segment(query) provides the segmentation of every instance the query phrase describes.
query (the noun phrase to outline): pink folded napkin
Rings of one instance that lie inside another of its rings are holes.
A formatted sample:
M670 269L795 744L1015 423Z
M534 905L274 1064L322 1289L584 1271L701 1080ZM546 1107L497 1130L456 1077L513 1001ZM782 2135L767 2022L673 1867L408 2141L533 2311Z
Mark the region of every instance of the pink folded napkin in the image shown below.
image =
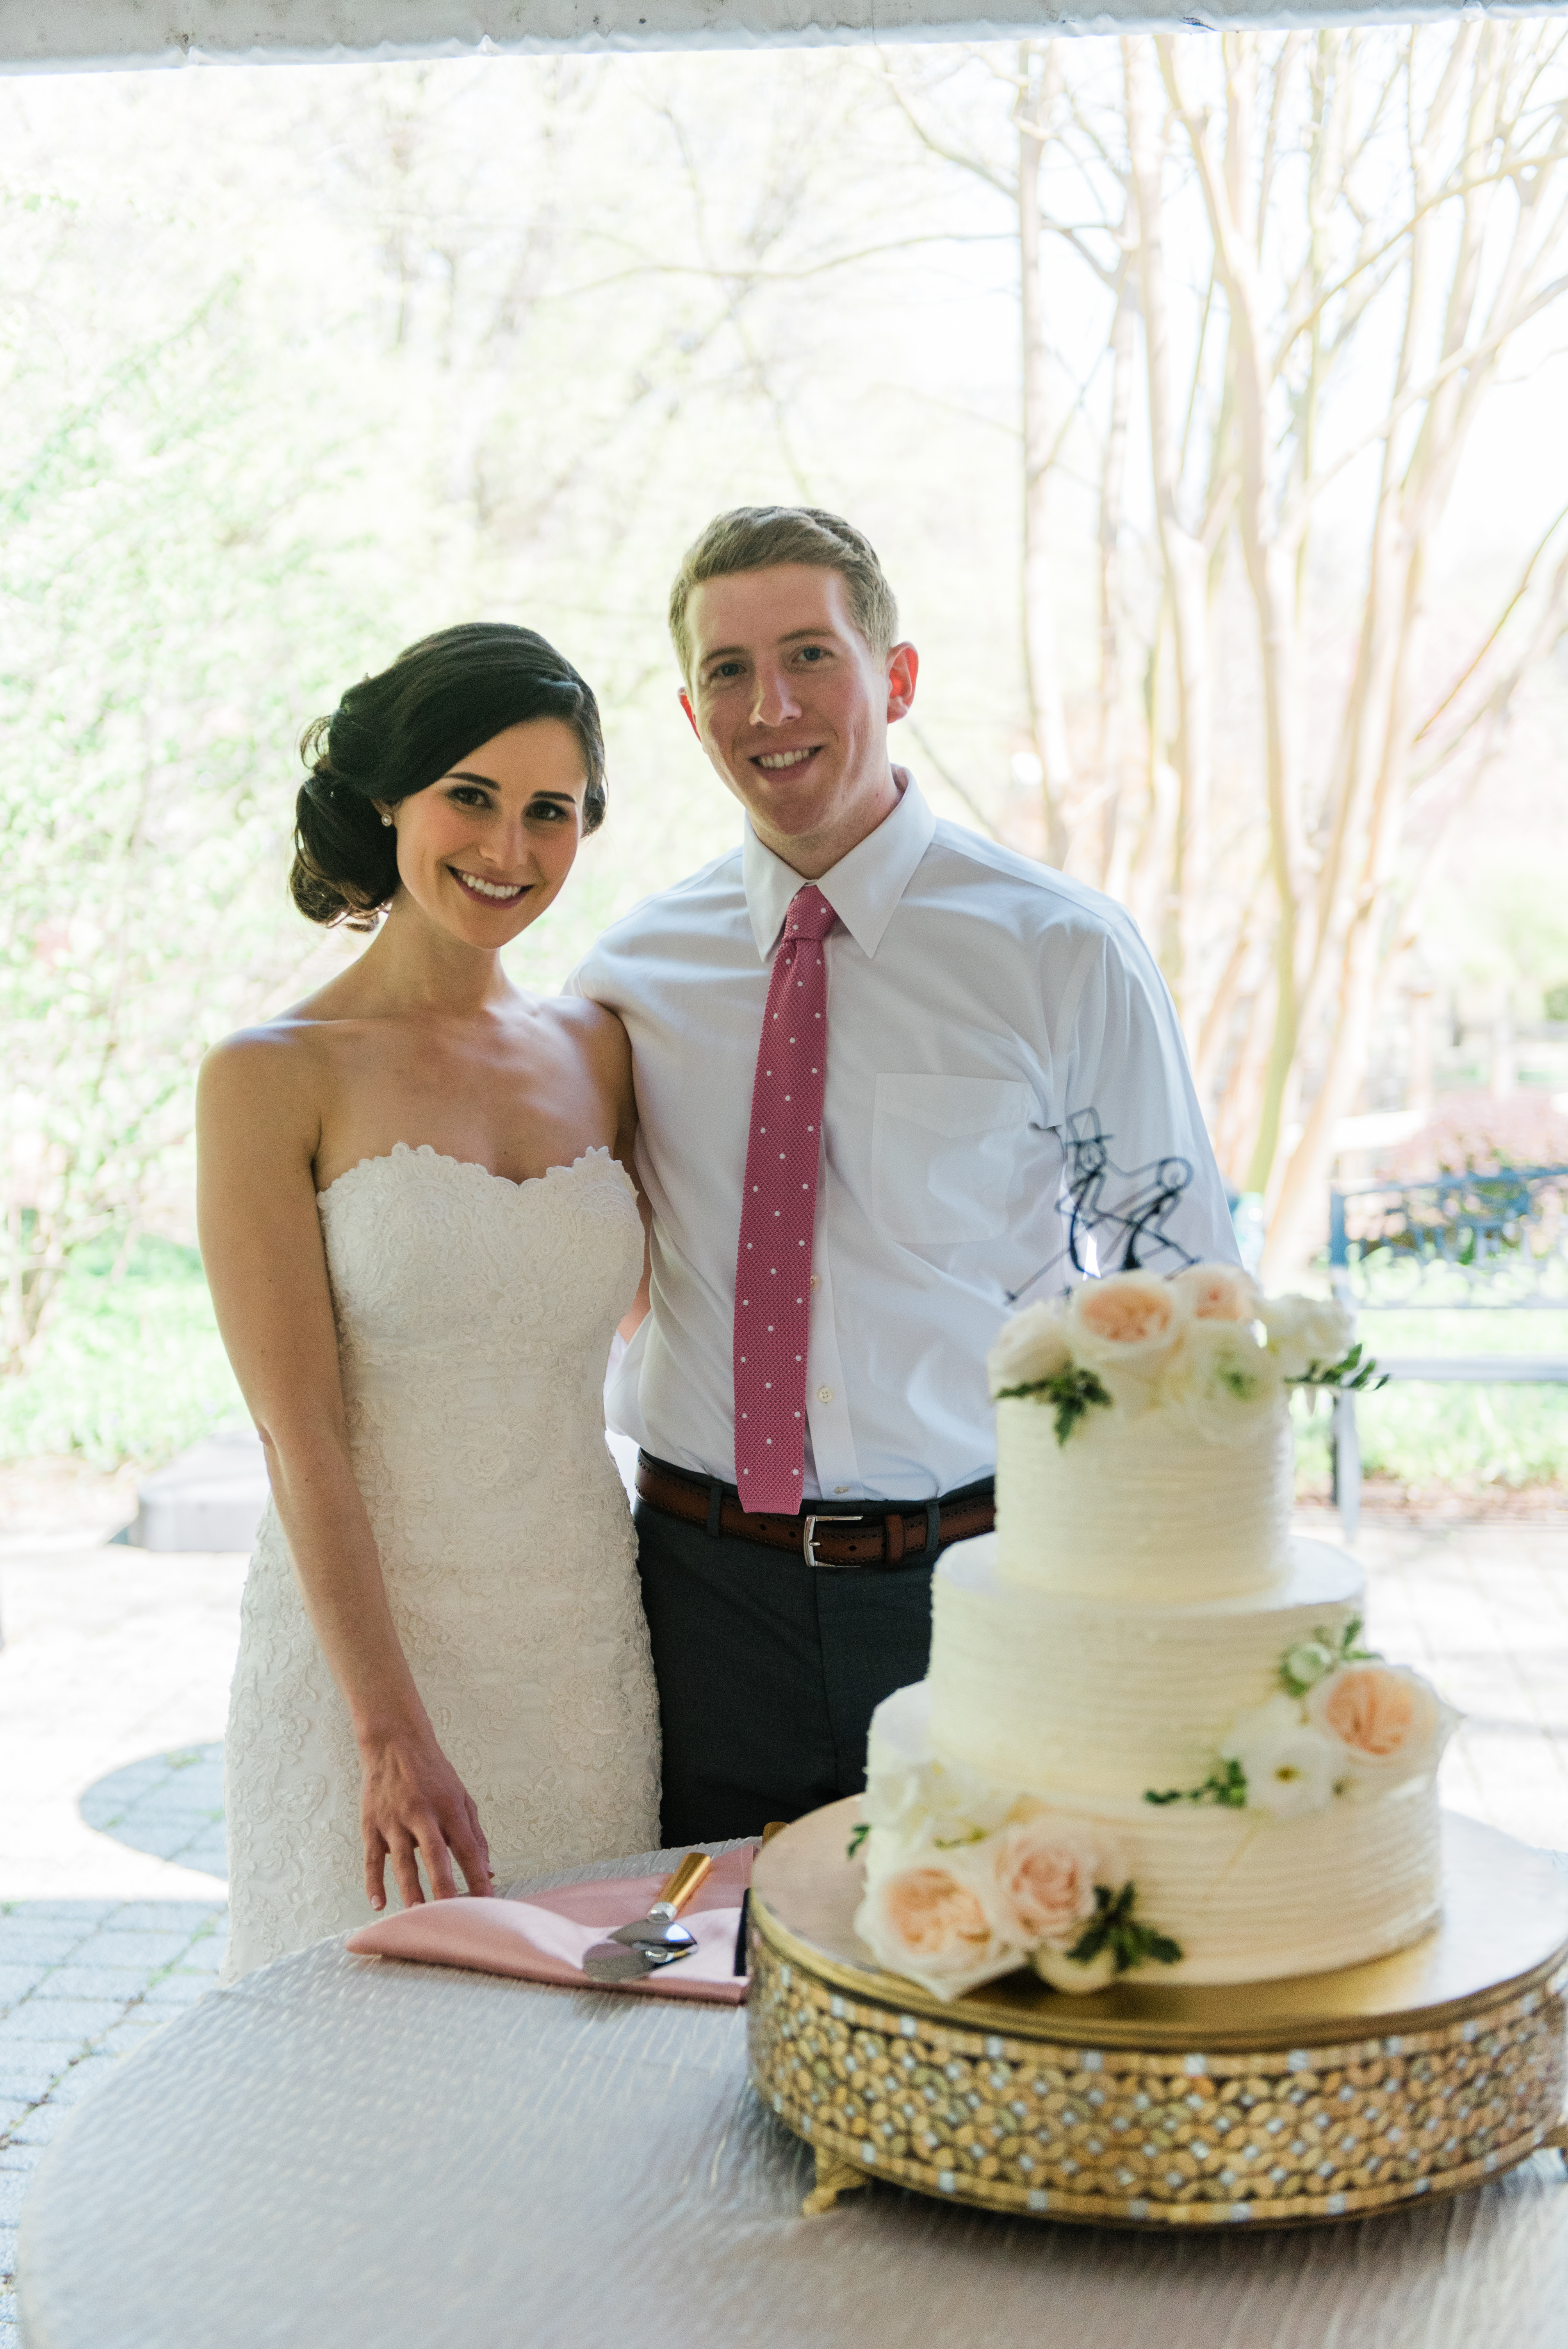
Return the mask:
M735 2004L746 1998L747 1978L732 1971L742 1896L748 1885L756 1847L747 1846L721 1856L681 1916L698 1943L691 1956L637 1981L616 1984L592 1983L580 1967L584 1952L614 1928L646 1914L665 1878L656 1875L558 1887L528 1900L463 1896L390 1913L347 1937L350 1952L448 1965L574 1987L620 1990Z

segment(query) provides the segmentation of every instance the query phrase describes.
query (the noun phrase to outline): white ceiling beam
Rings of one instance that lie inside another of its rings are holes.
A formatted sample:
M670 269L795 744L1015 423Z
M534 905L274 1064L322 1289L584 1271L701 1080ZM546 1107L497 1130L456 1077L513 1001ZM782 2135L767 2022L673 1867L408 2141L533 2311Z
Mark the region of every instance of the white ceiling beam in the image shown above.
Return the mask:
M1463 15L1568 15L1566 0L1325 0L1325 5L1271 5L1263 0L1066 0L1066 5L1031 5L1029 0L0 0L0 71L152 68L195 65L366 60L569 50L744 47L920 39L981 40L1057 32L1082 36L1137 31L1410 21Z

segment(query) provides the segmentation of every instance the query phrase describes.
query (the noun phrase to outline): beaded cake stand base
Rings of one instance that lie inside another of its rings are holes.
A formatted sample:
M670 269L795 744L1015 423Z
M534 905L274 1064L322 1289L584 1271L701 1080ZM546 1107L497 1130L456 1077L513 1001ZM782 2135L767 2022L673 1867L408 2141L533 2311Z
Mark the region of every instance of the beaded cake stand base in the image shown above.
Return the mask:
M1449 1814L1444 1819L1445 1907L1442 1923L1413 1948L1358 1968L1259 1984L1163 1989L1130 1980L1088 1997L1057 1995L1026 1971L948 2004L876 1968L851 1928L863 1873L844 1849L860 1808L852 1798L820 1810L773 1838L757 1860L751 1890L750 2073L758 2095L817 2154L817 2186L804 2209L825 2210L842 2191L880 2178L934 2196L1026 2215L1125 2227L1306 2223L1379 2212L1483 2182L1545 2147L1563 2147L1568 1886L1546 1859L1492 1830Z

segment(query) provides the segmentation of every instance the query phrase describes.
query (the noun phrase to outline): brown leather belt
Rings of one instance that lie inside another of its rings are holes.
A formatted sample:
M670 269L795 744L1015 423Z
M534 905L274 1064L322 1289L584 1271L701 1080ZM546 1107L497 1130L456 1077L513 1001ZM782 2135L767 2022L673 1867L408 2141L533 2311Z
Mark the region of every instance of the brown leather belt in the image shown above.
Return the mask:
M728 1487L640 1454L635 1478L638 1494L655 1509L708 1531L789 1552L817 1568L889 1568L927 1562L950 1544L993 1529L995 1521L994 1487L990 1479L930 1502L907 1504L865 1503L860 1515L833 1510L791 1515L746 1512Z

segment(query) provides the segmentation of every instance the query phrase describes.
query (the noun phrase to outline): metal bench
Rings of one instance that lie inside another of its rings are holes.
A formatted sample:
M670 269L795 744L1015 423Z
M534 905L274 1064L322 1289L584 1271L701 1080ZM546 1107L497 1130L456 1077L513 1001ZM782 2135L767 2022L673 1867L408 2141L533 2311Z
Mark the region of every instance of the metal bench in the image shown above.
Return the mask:
M1551 1166L1450 1174L1412 1185L1370 1184L1330 1190L1330 1270L1334 1294L1362 1317L1386 1312L1568 1312L1568 1166ZM1477 1384L1568 1384L1568 1353L1387 1356L1364 1327L1366 1348L1387 1380ZM1354 1393L1335 1396L1331 1431L1334 1497L1346 1537L1355 1537L1363 1481ZM1369 1278L1377 1274L1377 1294L1370 1293Z

